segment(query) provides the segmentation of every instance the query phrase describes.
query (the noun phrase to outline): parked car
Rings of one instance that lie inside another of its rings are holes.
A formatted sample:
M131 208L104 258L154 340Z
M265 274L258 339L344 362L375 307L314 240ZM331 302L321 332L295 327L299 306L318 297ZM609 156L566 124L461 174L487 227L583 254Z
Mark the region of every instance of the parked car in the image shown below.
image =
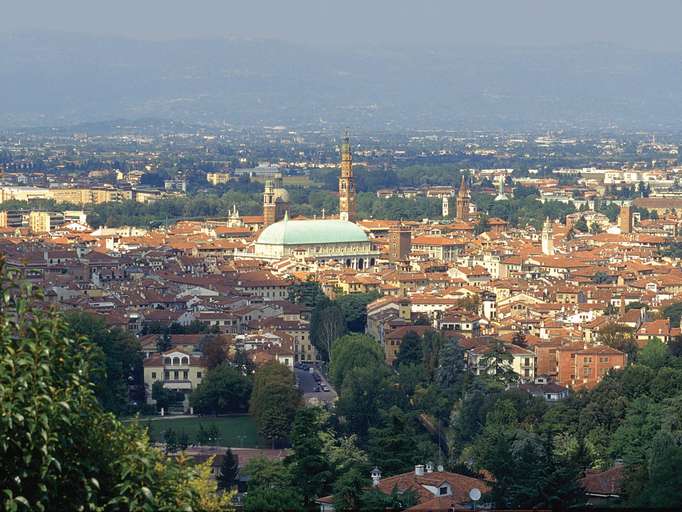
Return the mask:
M325 384L326 385L322 385L322 390L325 392L329 392L330 390L329 386Z

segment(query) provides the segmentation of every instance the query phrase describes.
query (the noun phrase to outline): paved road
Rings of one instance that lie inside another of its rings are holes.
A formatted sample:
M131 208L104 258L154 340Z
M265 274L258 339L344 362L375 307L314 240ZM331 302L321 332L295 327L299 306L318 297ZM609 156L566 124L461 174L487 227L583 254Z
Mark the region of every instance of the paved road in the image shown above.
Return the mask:
M318 391L320 392L315 391L317 384L311 372L299 369L295 369L298 385L306 400L315 398L322 402L332 402L336 400L337 396L336 392L331 387L322 374L320 374L321 378L320 386L325 384L330 387L330 392Z

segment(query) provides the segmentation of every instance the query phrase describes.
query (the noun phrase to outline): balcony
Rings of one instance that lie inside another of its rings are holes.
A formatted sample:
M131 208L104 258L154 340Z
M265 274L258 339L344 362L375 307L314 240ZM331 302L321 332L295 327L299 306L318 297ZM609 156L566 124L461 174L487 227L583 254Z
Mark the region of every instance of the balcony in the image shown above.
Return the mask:
M191 381L187 380L166 380L162 383L165 389L181 390L192 390L193 386Z

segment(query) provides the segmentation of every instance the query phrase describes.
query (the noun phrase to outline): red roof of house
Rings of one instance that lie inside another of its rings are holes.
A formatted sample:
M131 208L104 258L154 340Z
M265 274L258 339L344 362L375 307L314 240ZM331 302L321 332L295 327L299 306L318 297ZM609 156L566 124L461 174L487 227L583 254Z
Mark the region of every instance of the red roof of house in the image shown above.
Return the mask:
M604 471L598 472L592 472L588 471L584 477L579 482L588 494L603 496L618 496L621 492L624 473L624 465L621 464Z
M420 505L433 501L436 496L424 486L432 486L438 488L443 484L447 482L452 489L452 495L447 498L456 503L470 503L469 493L472 488L476 487L483 493L490 491L486 481L455 473L436 471L430 473L426 472L422 475L418 475L413 471L379 480L377 488L383 493L390 494L395 487L400 492L412 489L417 494ZM414 510L428 510L428 508L417 508Z

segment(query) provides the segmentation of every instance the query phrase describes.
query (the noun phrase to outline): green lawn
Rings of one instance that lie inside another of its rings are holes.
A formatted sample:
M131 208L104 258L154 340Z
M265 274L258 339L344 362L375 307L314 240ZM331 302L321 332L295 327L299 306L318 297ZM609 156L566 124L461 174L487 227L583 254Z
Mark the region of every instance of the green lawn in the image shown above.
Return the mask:
M154 419L140 418L139 423L149 429L152 441L164 442L164 431L171 428L179 435L184 431L189 436L190 442L195 443L200 424L206 429L213 425L219 430L217 446L244 447L268 447L258 435L254 420L248 415L217 417L210 416L186 418L177 418L167 417L162 419L156 416Z

